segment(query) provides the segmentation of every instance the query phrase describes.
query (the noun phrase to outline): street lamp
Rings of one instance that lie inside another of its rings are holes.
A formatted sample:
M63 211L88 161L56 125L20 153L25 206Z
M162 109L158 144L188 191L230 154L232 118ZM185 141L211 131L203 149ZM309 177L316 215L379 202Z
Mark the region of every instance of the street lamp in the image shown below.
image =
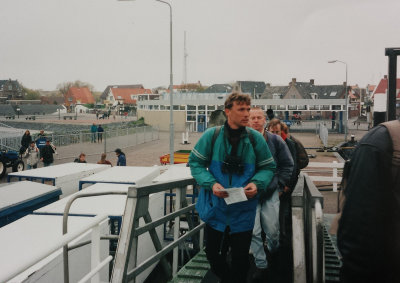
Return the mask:
M18 117L19 120L20 110L21 110L18 106L16 109Z
M344 64L345 64L346 77L345 84L345 116L345 128L344 126L345 134L345 141L347 141L348 129L348 93L347 89L348 75L348 68L347 63L339 60L330 60L332 61L328 61L328 63L334 63L338 62Z
M165 4L169 6L170 12L170 84L169 88L170 92L170 141L170 164L174 164L174 132L173 113L173 57L172 52L173 54L172 41L172 33L173 35L172 28L172 8L171 4L165 1L161 0L154 0ZM120 1L136 1L134 0L117 0Z

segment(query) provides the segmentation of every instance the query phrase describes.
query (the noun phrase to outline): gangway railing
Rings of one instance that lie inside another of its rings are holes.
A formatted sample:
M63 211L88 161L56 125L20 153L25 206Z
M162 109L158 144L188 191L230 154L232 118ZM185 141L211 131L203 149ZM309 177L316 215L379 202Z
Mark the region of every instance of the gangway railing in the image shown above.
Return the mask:
M313 183L310 177L306 174L301 172L297 183L292 195L292 213L293 235L292 241L293 247L293 282L300 283L321 282L325 282L324 246L323 223L323 197Z
M199 250L203 248L203 236L205 223L200 223L196 227L192 220L191 213L195 208L195 204L188 205L186 198L186 191L188 186L193 186L197 183L191 178L178 181L173 181L160 183L138 187L131 187L128 191L128 196L125 209L112 275L111 282L134 282L136 277L142 272L155 263L160 261L166 276L170 278L176 274L178 269L178 246L191 236L194 247ZM152 221L149 211L149 194L158 193L171 190L169 189L175 189L176 196L175 203L175 211L164 216L156 220ZM139 236L145 233L149 233L156 251L154 255L138 264L138 252ZM155 229L170 220L174 220L174 241L163 247ZM180 236L180 216L185 214L188 222L189 230L184 234ZM164 256L173 250L172 268ZM139 219L144 218L145 225L139 227Z
M98 264L92 265L92 269L99 270L113 259L110 255L100 262L100 256L99 251L100 247L99 244L94 244L99 242L100 225L109 217L106 215L98 215L90 220L85 226L80 228L73 232L68 233L59 238L55 243L51 243L45 248L39 252L35 254L31 254L27 253L18 263L18 264L12 267L12 269L7 272L0 275L0 282L7 282L12 279L19 274L31 267L60 249L64 246L78 238L89 231L91 231L92 244L91 247L91 255L97 255L99 258L92 258L92 262L98 262ZM92 271L83 278L80 282L84 282L94 275L95 271Z
M78 248L85 245L90 244L92 245L91 256L92 254L91 267L91 271L83 278L78 282L81 283L87 282L90 278L94 282L100 282L99 272L106 264L112 261L112 256L108 256L104 261L100 262L100 240L106 240L117 239L118 237L114 235L101 236L98 228L94 229L90 241L86 241L77 245L69 246L67 242L63 247L63 263L64 283L69 283L69 261L68 252L73 249ZM102 192L79 194L72 196L68 201L64 209L63 220L63 235L66 235L68 232L68 218L70 209L74 201L80 198L89 197L101 196L106 195L125 195L128 193L125 191L109 191L105 192Z

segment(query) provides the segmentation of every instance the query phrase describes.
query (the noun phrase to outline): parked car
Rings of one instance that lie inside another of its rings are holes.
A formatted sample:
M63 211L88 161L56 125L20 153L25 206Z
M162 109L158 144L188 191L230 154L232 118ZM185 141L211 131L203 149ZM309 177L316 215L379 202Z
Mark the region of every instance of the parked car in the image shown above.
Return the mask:
M0 178L2 178L5 174L8 167L12 167L12 171L14 172L18 172L23 171L25 167L24 163L21 158L17 151L12 150L8 150L8 151L4 150L0 151Z

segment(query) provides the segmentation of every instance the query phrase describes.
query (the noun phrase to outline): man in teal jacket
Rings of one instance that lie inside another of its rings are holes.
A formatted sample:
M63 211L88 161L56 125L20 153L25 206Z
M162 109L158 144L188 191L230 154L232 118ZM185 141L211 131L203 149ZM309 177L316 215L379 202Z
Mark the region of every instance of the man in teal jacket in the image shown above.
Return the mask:
M250 103L250 96L233 92L225 101L225 112L227 116L227 121L215 138L216 128L208 129L202 136L192 151L189 160L192 175L201 187L196 207L202 220L206 223L206 252L212 271L224 282L246 282L249 265L248 253L251 241L258 198L257 193L261 190L265 190L273 177L275 168L275 163L263 136L258 132L250 128L245 128L249 121ZM247 200L227 205L224 198L228 197L230 188L243 188ZM226 253L229 247L231 248L232 262L232 267L227 266Z

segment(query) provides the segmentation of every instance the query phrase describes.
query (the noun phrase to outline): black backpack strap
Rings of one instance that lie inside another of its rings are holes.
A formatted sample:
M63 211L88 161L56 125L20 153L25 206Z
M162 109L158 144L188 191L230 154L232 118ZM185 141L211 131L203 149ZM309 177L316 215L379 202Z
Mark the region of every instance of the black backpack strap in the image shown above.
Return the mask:
M252 134L250 129L247 127L246 126L246 130L251 143L253 147L253 149L255 148L255 144L256 144L253 134Z
M213 150L215 142L221 130L221 126L216 126L215 129L212 139L211 144L210 161L210 164L212 159L213 154Z

